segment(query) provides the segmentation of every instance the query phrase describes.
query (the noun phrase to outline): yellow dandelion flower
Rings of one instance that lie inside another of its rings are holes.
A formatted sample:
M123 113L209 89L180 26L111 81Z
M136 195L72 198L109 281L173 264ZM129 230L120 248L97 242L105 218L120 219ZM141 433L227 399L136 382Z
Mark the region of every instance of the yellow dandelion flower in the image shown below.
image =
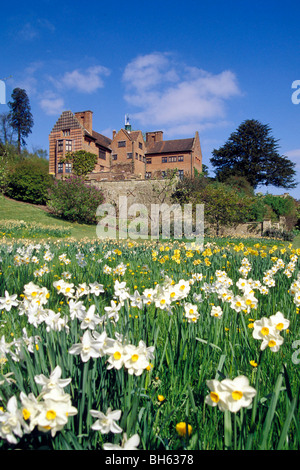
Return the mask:
M184 437L188 433L189 437L191 435L192 431L192 426L184 422L180 422L176 424L176 430L179 435L180 436Z

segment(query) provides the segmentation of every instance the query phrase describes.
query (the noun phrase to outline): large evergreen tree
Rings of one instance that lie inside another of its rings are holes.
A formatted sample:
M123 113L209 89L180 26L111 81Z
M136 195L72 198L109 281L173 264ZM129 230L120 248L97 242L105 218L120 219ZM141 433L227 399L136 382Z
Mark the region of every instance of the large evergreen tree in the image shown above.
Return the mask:
M33 120L29 99L25 90L19 88L15 88L11 96L12 101L8 102L8 106L10 107L10 111L9 115L11 126L17 133L18 151L20 154L21 150L21 146L25 145L25 138L32 132Z
M212 154L211 163L215 169L216 176L219 181L224 181L232 176L238 176L243 177L255 188L260 185L272 185L278 187L289 188L293 188L297 186L295 179L295 164L289 160L286 156L281 156L278 152L279 147L278 142L271 134L271 130L268 125L265 125L256 120L245 120L234 133L232 133L226 143L218 150L213 150Z

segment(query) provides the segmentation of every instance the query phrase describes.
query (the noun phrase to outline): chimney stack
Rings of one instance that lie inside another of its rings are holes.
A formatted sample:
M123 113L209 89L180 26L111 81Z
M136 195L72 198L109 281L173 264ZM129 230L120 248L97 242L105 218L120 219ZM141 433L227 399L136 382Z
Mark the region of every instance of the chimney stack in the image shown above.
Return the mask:
M75 117L79 120L80 124L91 134L92 134L92 126L93 112L88 110L89 111L77 112L75 113Z
M148 143L159 142L163 141L163 131L156 131L152 132L147 132L146 135L146 142Z

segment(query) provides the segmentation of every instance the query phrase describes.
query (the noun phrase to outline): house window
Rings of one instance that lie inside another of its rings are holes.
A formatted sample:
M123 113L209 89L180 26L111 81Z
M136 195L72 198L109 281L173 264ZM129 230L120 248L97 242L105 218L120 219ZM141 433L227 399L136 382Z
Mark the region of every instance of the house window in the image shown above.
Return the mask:
M168 162L168 158L166 157L162 157L162 163L167 163Z
M146 179L151 179L151 172L146 172L145 175Z
M117 154L112 154L112 160L115 161L117 160Z
M170 156L169 158L169 162L176 162L177 161L177 157L175 156Z
M65 173L71 173L72 171L72 164L70 163L66 163L65 166Z
M99 149L99 158L105 160L106 160L106 152L103 150Z
M179 179L181 179L182 181L184 174L184 170L178 170L178 175Z
M58 163L58 173L63 173L63 163Z
M132 159L133 155L132 153L127 153L127 159Z
M178 160L179 162L183 162L184 160L184 156L182 155L180 156L178 156Z
M72 150L72 140L66 140L65 145L65 151L67 152L71 152Z
M63 136L70 136L70 129L66 129L64 130L63 131Z
M138 153L135 153L135 159L138 160Z
M140 141L139 143L139 148L142 149L143 147L142 143Z
M118 147L126 147L126 141L118 141Z
M57 151L59 152L63 152L63 145L64 141L62 140L58 140L57 143Z
M152 162L152 158L147 158L146 161L147 164L151 164Z

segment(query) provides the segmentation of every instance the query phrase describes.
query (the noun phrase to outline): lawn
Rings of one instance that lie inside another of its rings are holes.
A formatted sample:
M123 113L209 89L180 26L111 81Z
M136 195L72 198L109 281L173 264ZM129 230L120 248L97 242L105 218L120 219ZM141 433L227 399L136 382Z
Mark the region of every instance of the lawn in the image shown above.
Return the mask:
M55 226L70 230L70 237L77 240L85 238L96 238L96 230L95 226L67 222L51 215L43 208L22 202L17 201L6 198L0 194L0 221L15 220L19 221L22 220L31 223L38 223L47 226ZM6 236L10 236L7 233Z

